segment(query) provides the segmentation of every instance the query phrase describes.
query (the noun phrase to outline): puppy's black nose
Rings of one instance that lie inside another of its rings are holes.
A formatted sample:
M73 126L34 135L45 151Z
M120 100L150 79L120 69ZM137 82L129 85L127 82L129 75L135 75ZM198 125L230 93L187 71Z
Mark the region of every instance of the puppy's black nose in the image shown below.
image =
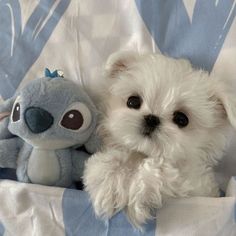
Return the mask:
M53 116L47 111L41 108L37 107L30 107L28 108L27 108L24 114L24 117L26 124L30 130L34 133L40 133L45 131L50 128L53 123Z
M144 116L145 124L147 127L155 129L153 128L156 128L160 123L160 121L158 117L153 115L146 115L148 116Z

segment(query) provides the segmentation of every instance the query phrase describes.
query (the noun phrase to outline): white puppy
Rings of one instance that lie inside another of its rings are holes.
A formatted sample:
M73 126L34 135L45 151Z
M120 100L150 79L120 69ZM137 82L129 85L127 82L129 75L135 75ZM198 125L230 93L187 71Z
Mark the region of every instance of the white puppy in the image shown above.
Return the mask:
M86 189L90 195L96 214L105 217L110 217L121 209L125 209L129 218L134 225L139 227L148 219L152 217L153 209L161 207L163 202L172 197L203 196L210 196L215 197L219 196L219 190L214 175L213 168L222 156L226 143L230 124L236 127L236 99L233 95L233 89L215 78L211 78L207 72L193 69L188 61L180 59L179 60L156 54L149 54L141 55L130 52L121 52L112 55L109 59L106 66L106 75L107 87L103 94L103 102L105 109L101 129L105 145L102 151L92 156L87 163L84 178Z

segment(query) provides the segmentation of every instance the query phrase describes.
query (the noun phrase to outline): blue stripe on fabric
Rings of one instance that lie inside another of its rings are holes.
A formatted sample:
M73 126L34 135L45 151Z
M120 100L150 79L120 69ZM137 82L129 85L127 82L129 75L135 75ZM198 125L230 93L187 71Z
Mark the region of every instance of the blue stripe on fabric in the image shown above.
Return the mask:
M217 5L215 0L196 0L193 13L192 20L190 20L183 1L181 0L136 0L136 4L141 16L160 51L164 54L177 58L181 57L189 59L195 67L211 71L218 56L231 26L236 15L236 5L233 0L218 1Z
M62 206L64 223L66 236L72 236L81 235L85 236L94 235L98 236L101 235L106 235L106 231L107 227L105 222L97 220L94 215L91 204L89 203L88 196L85 192L76 190L72 190L66 189L63 195Z
M235 197L234 210L234 221L236 224L236 197ZM236 180L236 176L233 176L234 180ZM234 186L235 188L236 186L236 185Z
M139 236L155 236L155 225L154 221L149 223L145 226L145 230L143 234L139 231L134 229L130 224L123 213L119 213L110 220L108 221L104 221L100 220L95 217L94 211L88 199L88 194L85 192L76 190L66 189L63 194L62 205L63 217L66 235L67 236L75 236L79 235L86 236Z
M1 222L0 223L0 236L3 236L5 232L5 228Z
M0 94L5 99L12 97L21 82L28 71L37 59L63 14L70 4L70 0L60 0L54 9L55 0L40 0L22 30L21 11L19 0L6 0L4 1L0 1L0 77ZM53 10L52 14L48 14Z
M132 236L144 236L142 235L149 236L153 236L155 235L156 225L155 221L151 221L145 225L144 226L144 232L142 233L136 229L134 229L128 221L124 213L122 212L121 212L111 219L109 223L109 227L107 236L119 236L123 235Z
M234 222L236 225L236 200L235 198L234 209Z

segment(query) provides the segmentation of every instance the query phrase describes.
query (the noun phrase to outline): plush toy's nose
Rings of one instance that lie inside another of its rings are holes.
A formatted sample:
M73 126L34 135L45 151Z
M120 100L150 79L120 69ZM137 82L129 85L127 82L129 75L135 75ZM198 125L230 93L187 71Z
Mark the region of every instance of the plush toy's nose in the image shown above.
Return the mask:
M45 131L50 128L53 123L53 116L47 111L41 108L37 107L30 107L28 108L27 108L24 114L24 117L26 124L30 130L34 133L40 133Z

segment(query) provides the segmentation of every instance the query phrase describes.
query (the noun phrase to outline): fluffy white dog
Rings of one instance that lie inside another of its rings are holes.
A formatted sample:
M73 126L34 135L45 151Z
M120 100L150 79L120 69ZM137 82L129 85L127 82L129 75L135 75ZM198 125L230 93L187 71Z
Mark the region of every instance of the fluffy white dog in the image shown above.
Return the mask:
M220 159L226 144L230 124L236 128L236 100L233 96L233 89L224 82L211 77L206 72L193 69L189 62L181 59L177 60L158 54L148 54L142 55L132 52L118 52L109 58L106 67L106 77L107 87L104 92L102 102L106 105L100 130L104 138L104 149L92 156L87 163L84 178L86 189L90 195L96 214L105 217L109 217L124 208L129 218L134 225L139 227L148 219L152 217L153 210L162 206L163 202L172 197L205 196L219 197L219 190L215 178L213 169Z

